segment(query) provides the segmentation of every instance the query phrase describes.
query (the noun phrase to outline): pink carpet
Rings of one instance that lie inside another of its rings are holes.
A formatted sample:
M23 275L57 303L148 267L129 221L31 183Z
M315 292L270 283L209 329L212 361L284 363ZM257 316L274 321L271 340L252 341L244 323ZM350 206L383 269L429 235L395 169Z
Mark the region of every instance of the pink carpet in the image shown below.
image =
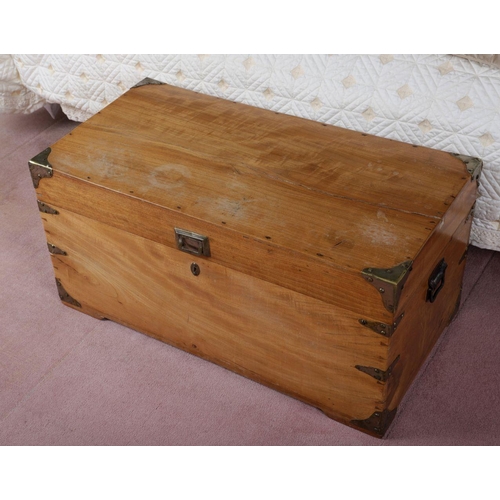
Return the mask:
M467 264L461 310L447 329L405 398L389 433L384 440L375 439L331 420L318 410L188 354L109 321L99 321L63 306L58 298L50 259L27 164L28 160L77 126L61 114L54 121L44 110L31 115L0 115L0 148L2 152L0 192L0 445L499 445L500 381L500 324L496 316L500 305L500 254L471 247Z

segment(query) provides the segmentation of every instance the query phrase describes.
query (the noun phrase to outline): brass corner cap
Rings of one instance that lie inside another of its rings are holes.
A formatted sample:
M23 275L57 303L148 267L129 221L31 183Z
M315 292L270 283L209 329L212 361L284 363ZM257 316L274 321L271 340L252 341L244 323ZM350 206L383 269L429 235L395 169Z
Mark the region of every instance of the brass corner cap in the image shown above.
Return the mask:
M378 289L381 295L383 303L386 308L389 312L395 313L398 305L401 292L412 268L413 262L411 259L391 268L363 268L362 275L364 279Z
M81 308L82 307L80 303L68 294L61 282L57 277L55 280L59 296L62 301L74 306Z
M48 158L51 152L51 148L49 147L43 151L32 158L28 163L34 187L38 188L41 177L42 178L52 177L53 173L52 166L48 160Z
M392 410L385 409L382 411L377 411L367 418L363 420L351 420L351 424L358 428L362 429L377 437L382 438L388 429L395 417L397 412L397 407Z
M48 160L48 156L49 156L51 152L51 148L49 147L39 153L30 160L29 159L29 164L31 164L41 166L47 168L47 167L51 168L51 165Z
M390 268L367 268L363 269L362 273L367 281L373 281L374 279L396 286L404 279L411 268L413 263L413 260L409 260ZM372 277L372 280L367 279Z
M146 85L163 85L166 83L147 77L137 83L133 86L130 88L135 88L140 87Z
M449 153L453 156L461 160L464 164L468 172L471 177L471 181L477 180L480 177L483 165L482 159L475 157L453 153Z

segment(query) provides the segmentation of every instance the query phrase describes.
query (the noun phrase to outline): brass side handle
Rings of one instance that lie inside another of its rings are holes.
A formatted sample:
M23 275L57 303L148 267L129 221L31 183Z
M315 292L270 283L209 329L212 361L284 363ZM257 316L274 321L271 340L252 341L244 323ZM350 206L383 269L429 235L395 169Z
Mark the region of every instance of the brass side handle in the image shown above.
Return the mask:
M428 283L428 288L426 300L431 303L435 301L438 294L443 287L445 283L445 272L448 265L443 257L434 270L429 278Z

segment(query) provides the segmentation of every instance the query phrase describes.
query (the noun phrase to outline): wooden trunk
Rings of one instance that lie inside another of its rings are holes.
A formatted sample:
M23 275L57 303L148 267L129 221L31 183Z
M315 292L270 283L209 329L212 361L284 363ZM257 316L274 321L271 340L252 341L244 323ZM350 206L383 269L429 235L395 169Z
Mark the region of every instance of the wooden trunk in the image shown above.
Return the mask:
M458 306L481 160L401 143L146 81L135 87L29 162L61 299L67 305L85 313L119 322L320 408L331 418L377 436L383 436L413 379Z

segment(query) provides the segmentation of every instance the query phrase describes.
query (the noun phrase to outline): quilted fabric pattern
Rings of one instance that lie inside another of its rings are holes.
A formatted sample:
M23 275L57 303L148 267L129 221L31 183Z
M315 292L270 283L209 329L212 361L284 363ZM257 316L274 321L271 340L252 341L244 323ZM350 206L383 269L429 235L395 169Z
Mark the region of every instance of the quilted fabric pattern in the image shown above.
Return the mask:
M483 158L484 166L470 242L484 248L500 250L500 151L498 147L500 136L500 70L477 62L454 56L437 55L115 55L15 55L14 61L24 84L30 91L48 102L61 104L65 113L72 119L83 122L143 78L149 77L171 84L227 99L414 144Z
M0 54L0 111L4 112L19 113L30 113L35 111L44 105L44 98L30 91L23 85L13 60L10 55L4 55Z

